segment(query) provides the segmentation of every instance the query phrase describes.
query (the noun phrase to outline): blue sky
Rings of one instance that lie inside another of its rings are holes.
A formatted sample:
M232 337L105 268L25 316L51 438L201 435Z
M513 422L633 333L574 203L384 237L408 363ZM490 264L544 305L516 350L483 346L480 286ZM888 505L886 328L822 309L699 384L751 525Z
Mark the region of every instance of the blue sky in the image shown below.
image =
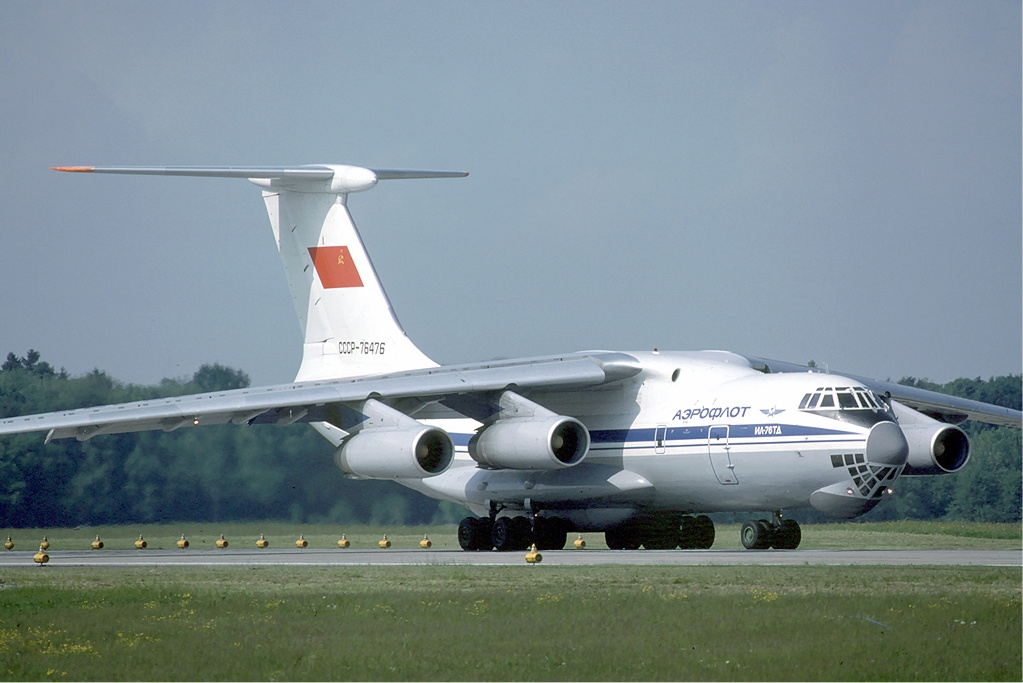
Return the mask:
M911 375L939 381L1022 371L1021 10L1016 2L650 3L50 3L0 4L0 354L38 349L46 360L75 374L99 368L124 381L144 383L191 375L202 363L218 362L244 369L258 383L290 381L301 357L298 327L257 187L243 181L70 175L46 170L53 165L271 165L319 163L470 171L465 180L390 182L350 199L350 207L402 324L426 354L443 363L592 349L726 349L882 378Z

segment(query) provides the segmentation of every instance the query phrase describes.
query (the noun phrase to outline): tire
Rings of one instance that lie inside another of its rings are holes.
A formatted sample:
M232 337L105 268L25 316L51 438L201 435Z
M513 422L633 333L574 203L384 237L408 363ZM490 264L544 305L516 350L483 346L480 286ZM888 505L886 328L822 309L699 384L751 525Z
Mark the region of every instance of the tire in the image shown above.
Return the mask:
M458 529L458 541L461 548L467 551L489 550L492 546L490 520L472 517L466 517L460 523Z
M624 537L620 530L609 530L604 532L605 538L605 542L609 549L614 550L624 550Z
M693 518L694 530L694 547L697 549L710 549L713 545L715 538L715 528L711 519L705 515L700 515Z
M533 531L529 519L523 516L517 516L512 519L513 539L512 550L528 550L532 540Z
M756 521L762 537L762 549L769 549L773 545L775 538L775 527L767 519L761 519Z
M697 525L693 517L686 515L681 518L679 528L679 547L684 550L695 549L697 540Z
M673 516L661 517L659 516L642 525L642 545L649 550L672 550L679 546L680 524L679 519Z
M479 540L477 549L483 551L489 551L493 549L492 534L493 522L489 517L479 518Z
M740 537L743 547L749 550L758 550L765 549L770 547L770 533L766 532L765 528L761 523L761 521L748 521L743 524L740 531Z
M493 546L497 551L506 551L515 550L516 532L513 518L503 517L495 520L493 524L491 537Z
M775 528L773 547L777 549L792 550L796 549L799 545L801 541L801 530L799 525L795 520L787 519L782 522L781 526Z
M533 532L535 542L538 550L563 550L567 542L568 529L566 523L562 520L558 518L539 518L535 520Z
M460 547L465 551L472 551L478 549L479 524L480 520L474 517L466 517L459 523L457 535Z
M632 529L625 527L621 527L611 530L605 531L605 541L609 548L613 550L635 550L639 548L640 544Z

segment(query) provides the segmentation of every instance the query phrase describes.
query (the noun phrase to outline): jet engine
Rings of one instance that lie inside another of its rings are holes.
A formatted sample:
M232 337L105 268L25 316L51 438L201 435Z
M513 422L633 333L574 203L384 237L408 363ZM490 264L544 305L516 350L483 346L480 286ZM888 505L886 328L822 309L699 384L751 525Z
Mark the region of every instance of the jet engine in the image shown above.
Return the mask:
M421 425L421 429L366 429L351 437L335 452L335 463L342 471L361 477L382 479L405 478L423 478L441 474L452 464L454 450L452 441L446 432L438 428Z
M368 399L358 409L359 420L345 428L351 434L334 453L335 464L344 472L360 477L382 479L411 478L425 478L443 473L453 463L454 447L450 437L444 430L426 425L374 399Z
M502 420L484 429L470 439L468 446L471 457L482 465L497 468L536 470L550 470L570 467L582 461L589 449L589 433L577 419L560 416L550 418Z
M910 448L907 463L902 475L937 475L958 472L968 462L970 449L969 439L963 430L956 426L940 422L893 401L897 418Z
M570 467L582 461L588 452L590 441L589 432L579 420L557 414L510 391L504 391L499 400L499 418L488 423L469 440L468 449L470 456L485 467L527 470L554 470Z

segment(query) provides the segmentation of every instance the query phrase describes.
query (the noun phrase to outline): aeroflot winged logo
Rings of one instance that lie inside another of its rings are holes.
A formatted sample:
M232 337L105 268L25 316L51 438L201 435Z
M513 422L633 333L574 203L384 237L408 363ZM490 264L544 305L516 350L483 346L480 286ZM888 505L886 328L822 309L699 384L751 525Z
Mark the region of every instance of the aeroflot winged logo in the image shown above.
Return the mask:
M322 285L325 289L353 287L362 287L363 283L347 246L322 246L308 248L313 263Z

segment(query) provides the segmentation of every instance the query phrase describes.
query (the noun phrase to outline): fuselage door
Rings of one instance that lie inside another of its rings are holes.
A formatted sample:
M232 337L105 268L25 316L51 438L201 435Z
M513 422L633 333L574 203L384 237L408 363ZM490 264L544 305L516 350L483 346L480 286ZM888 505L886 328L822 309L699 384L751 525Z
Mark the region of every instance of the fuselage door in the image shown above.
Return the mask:
M711 426L708 435L708 446L711 465L720 484L737 484L737 479L734 472L734 467L730 460L729 435L729 426Z
M662 455L665 451L666 432L667 428L665 425L660 425L656 427L655 434L655 452Z

